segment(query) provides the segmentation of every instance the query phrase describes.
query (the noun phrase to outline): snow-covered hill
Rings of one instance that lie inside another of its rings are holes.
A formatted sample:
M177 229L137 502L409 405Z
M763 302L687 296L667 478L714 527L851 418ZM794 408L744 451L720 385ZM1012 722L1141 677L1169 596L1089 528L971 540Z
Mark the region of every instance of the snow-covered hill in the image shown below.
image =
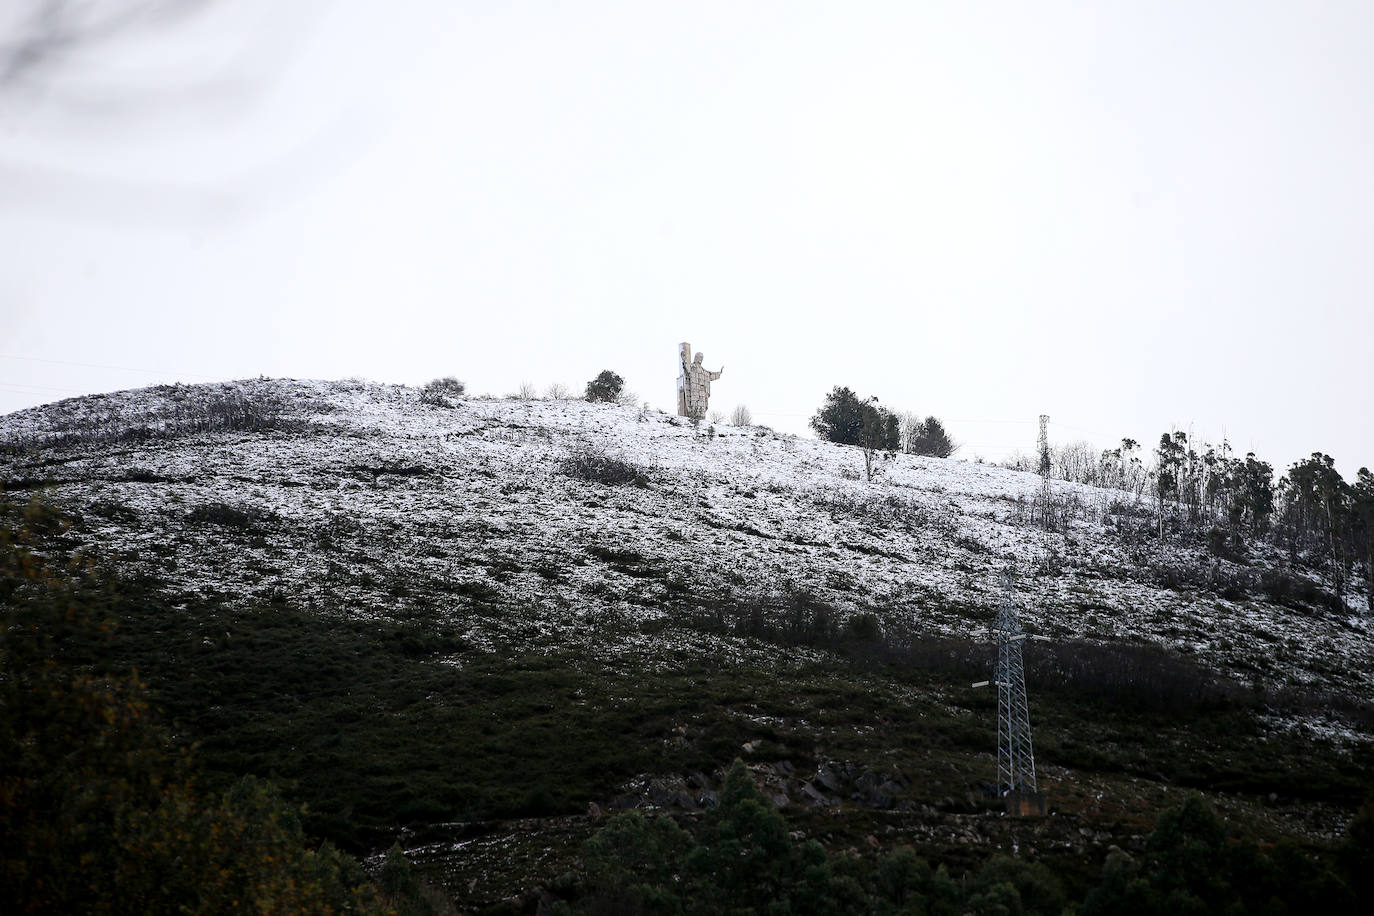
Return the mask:
M1365 615L1270 604L1257 587L1261 564L1239 565L1209 556L1204 549L1120 535L1122 527L1144 527L1149 507L1133 506L1126 494L1055 482L1056 497L1075 507L1065 532L1048 533L1029 523L1039 477L964 461L897 455L869 483L860 450L747 428L697 426L660 412L577 401L458 400L450 407L426 405L417 389L352 382L258 380L219 385L160 387L70 400L0 417L0 480L8 490L45 490L82 520L68 536L166 581L174 593L221 596L231 601L286 600L325 614L406 617L435 612L472 646L605 641L604 650L651 658L681 642L715 638L682 623L712 607L777 607L788 595L831 605L840 619L867 612L892 630L979 637L996 612L998 570L1015 568L1026 629L1053 638L1157 643L1195 657L1235 680L1270 687L1301 685L1366 697L1374 685L1374 631ZM639 483L607 484L578 472L604 457L641 473Z

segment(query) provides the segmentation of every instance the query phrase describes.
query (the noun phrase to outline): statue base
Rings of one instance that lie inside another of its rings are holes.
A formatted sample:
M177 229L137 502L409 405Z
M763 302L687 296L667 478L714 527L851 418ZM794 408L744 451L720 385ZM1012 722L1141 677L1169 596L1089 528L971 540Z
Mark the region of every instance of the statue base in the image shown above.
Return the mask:
M1048 815L1048 802L1047 795L1043 793L1009 792L1004 797L1006 812L1009 816L1020 817L1043 817Z

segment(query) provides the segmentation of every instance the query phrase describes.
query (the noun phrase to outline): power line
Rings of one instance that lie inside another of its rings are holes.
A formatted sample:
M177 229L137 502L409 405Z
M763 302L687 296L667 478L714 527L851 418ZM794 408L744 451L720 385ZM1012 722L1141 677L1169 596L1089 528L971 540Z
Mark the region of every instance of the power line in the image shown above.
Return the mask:
M220 380L224 375L212 375L181 370L140 368L103 364L95 364L66 360L61 360L5 354L0 354L0 359L4 359L92 368L96 368L156 375L178 375Z
M38 385L16 382L0 381L0 387L13 389L15 388L32 390L51 391L74 393L84 393L83 389L76 389L61 387Z

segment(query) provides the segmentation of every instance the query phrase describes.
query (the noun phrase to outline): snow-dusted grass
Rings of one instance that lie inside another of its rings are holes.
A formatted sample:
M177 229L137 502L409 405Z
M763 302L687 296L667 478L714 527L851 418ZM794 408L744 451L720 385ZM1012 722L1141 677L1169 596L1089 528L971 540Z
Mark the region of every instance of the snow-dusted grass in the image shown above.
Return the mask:
M578 401L454 400L452 408L425 405L417 389L349 382L252 380L228 385L161 387L72 400L0 417L0 444L82 433L86 441L0 456L0 473L13 486L44 487L84 519L71 536L122 555L128 567L165 578L175 592L245 601L282 597L323 614L403 619L435 608L459 636L472 645L595 643L603 633L644 631L649 649L620 637L603 651L653 655L699 609L797 591L833 606L839 619L872 612L886 628L953 636L979 636L995 613L997 570L1015 568L1026 628L1052 638L1156 643L1189 655L1229 677L1268 688L1299 685L1366 697L1374 685L1374 634L1363 616L1299 611L1264 601L1256 589L1228 599L1208 582L1259 574L1209 556L1197 545L1123 543L1103 520L1124 494L1056 481L1056 493L1081 507L1065 532L1047 533L1026 521L1041 481L1033 475L961 461L898 455L871 484L862 480L862 455L854 449L744 427L709 428L658 412ZM253 403L272 405L270 424L193 428L198 410ZM592 453L637 473L637 485L619 486L570 472L569 460ZM1190 572L1164 587L1170 567Z

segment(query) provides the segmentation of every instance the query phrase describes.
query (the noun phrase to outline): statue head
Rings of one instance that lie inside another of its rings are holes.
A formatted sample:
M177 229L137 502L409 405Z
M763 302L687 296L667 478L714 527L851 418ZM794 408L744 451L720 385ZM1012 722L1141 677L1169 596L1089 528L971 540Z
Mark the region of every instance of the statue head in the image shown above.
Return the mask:
M695 355L694 359L694 363L698 365L702 363L704 356L703 352L698 351Z

